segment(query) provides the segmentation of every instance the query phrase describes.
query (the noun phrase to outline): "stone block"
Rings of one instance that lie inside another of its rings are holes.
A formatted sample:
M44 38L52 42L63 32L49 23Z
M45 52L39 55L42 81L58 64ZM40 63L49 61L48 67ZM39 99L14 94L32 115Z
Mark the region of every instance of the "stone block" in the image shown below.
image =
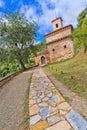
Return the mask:
M70 111L72 109L71 106L66 102L64 102L60 104L57 106L58 111L59 110Z
M30 126L36 124L37 122L41 120L41 116L39 115L35 115L31 117L30 118Z
M38 113L40 109L38 106L39 105L34 104L36 105L32 105L34 106L30 107L29 114L30 116L34 115Z
M48 101L49 99L50 98L46 97L41 100L45 101Z
M66 116L66 118L70 123L75 130L87 130L87 121L79 114L73 110L71 110Z
M39 107L47 107L48 105L48 103L44 102L43 102L39 104Z
M47 118L49 126L53 125L61 120L59 119L61 118L59 118L55 116L52 116Z
M37 123L31 127L32 129L33 130L43 130L49 127L48 124L48 122L46 121L41 121Z
M31 99L30 101L29 99L29 104L32 105L33 105L37 102L36 101Z
M40 115L42 116L42 120L45 120L48 116L49 111L49 107L43 107L45 108L41 108L40 111Z
M67 121L60 121L60 122L44 130L70 130L71 126L70 125Z
M53 102L52 100L48 100L48 104L51 106L56 107L57 103Z

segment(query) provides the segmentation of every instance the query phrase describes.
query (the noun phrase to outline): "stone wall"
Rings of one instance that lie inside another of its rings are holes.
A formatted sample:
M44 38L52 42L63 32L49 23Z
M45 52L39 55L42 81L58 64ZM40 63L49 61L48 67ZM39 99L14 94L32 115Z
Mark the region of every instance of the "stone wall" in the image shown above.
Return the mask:
M70 38L67 38L60 41L56 41L55 43L48 44L47 46L48 50L50 53L50 62L60 61L71 57L74 55L73 41L70 40Z
M55 31L47 35L46 36L46 44L47 44L53 41L60 39L64 37L67 37L71 35L72 31L71 29L72 29L70 25L69 27L65 28L64 28L60 30Z
M44 56L46 61L46 64L50 62L50 60L49 53L47 53L45 54L37 55L35 58L35 62L37 65L41 65L42 64L41 61L41 57Z

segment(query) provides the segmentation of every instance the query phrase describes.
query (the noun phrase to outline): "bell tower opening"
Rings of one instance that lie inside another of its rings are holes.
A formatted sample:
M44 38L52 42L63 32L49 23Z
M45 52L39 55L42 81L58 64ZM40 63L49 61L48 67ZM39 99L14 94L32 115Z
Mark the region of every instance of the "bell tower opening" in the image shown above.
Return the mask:
M61 17L60 17L58 18L57 18L52 21L53 27L53 29L54 31L59 29L63 27L62 21L63 21Z

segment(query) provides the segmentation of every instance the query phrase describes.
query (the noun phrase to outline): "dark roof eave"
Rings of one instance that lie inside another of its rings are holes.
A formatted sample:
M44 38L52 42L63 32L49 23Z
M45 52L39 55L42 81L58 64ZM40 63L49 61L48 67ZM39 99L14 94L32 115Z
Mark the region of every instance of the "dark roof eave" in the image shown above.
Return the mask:
M51 36L49 35L55 32L58 32L66 28L71 27L72 31L73 30L73 26L71 25L67 25L69 26L66 26L57 30L56 30L45 35L44 34L45 38L47 36Z
M55 20L61 19L63 21L61 17L59 17L51 21L52 22L57 21Z

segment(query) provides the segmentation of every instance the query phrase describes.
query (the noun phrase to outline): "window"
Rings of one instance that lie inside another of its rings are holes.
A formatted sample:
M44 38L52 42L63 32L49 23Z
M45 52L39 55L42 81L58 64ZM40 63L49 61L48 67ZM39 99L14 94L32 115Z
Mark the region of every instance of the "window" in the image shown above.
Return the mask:
M58 28L58 24L56 24L56 28Z
M52 49L53 53L55 50L56 49Z
M64 45L64 48L66 48L66 45Z

